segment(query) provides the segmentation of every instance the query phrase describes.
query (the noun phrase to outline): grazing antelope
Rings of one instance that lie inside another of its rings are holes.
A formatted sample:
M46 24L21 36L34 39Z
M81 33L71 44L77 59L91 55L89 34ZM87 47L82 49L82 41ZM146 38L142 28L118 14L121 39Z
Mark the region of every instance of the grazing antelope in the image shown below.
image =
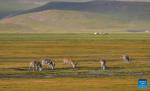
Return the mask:
M30 62L29 66L29 70L31 70L32 67L33 71L42 71L42 66L41 62L37 61L33 60L35 61Z
M77 62L73 62L71 58L64 58L63 60L64 64L68 64L72 66L73 69L76 68L77 64Z
M124 62L129 63L131 61L128 55L123 55L122 57L124 61Z
M100 59L101 68L102 70L106 70L106 61L102 59L101 61Z
M46 59L42 60L42 66L47 65L49 65L47 66L53 70L54 68L55 70L55 64L53 60L51 59Z
M95 32L94 35L99 35L100 33L99 32Z

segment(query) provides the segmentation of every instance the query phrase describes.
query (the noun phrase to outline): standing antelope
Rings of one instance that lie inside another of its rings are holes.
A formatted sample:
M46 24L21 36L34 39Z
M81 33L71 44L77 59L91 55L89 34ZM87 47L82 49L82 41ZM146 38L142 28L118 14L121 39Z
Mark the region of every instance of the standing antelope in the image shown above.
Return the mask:
M55 64L53 60L51 59L45 59L43 60L42 61L42 65L44 66L45 65L49 65L47 66L53 70L54 68L55 70Z
M42 66L41 62L35 60L31 62L30 62L29 66L29 70L31 70L32 67L33 71L42 71Z
M124 61L124 62L129 63L131 61L128 55L123 55L122 57Z
M64 58L63 60L64 64L68 64L72 66L73 69L76 68L77 64L77 62L73 62L71 58Z
M101 68L102 70L106 70L106 61L102 59L101 61L100 59Z

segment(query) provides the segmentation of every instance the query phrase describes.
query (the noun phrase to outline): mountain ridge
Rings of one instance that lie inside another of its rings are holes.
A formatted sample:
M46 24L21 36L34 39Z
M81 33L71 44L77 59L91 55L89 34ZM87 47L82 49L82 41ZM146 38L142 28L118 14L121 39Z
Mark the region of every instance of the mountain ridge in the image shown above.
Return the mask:
M99 1L101 2L106 1L110 1L111 3L111 1L115 2L113 1L128 2L142 2L146 3L144 2L149 3L150 1L148 0L10 0L12 1L8 0L0 0L0 18L4 18L8 16L14 15L20 13L25 11L23 10L26 10L34 8L39 7L49 2L56 2L54 3L59 2L63 2L61 1L66 2L82 2L95 1Z
M48 32L93 32L97 31L114 32L123 32L128 30L132 30L140 29L142 30L149 29L150 17L149 19L150 13L150 3L140 2L131 2L111 1L90 1L86 2L52 2L39 7L22 12L10 17L5 18L0 21L0 32L34 32L41 32L39 33ZM4 27L7 26L7 28Z

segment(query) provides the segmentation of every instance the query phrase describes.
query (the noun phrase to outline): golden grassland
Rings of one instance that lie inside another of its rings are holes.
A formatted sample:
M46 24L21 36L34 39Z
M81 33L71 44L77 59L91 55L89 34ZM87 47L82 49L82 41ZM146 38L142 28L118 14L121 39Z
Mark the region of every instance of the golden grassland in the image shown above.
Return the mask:
M137 81L141 78L150 79L150 60L149 62L150 56L150 33L131 33L102 35L86 34L57 34L0 34L0 91L48 91L46 90L53 91L58 91L62 90L63 91L139 91L137 88ZM45 70L41 72L28 72L28 66L29 62L35 59L40 60L48 57L53 58L56 63L56 70ZM73 60L79 63L78 67L75 70L71 69L69 65L64 65L61 59L65 56L69 56L73 58ZM104 71L100 70L100 65L98 62L101 57L107 60L108 70ZM121 56L126 53L129 54L132 60L131 64L126 64L122 61ZM149 91L149 88L142 91Z
M136 77L132 77L120 78L112 77L110 78L64 78L46 79L12 79L10 80L6 79L0 80L0 91L48 91L46 90L53 91L141 91L137 89L137 79L134 78ZM141 90L144 91L149 91L149 89L144 89L146 90Z

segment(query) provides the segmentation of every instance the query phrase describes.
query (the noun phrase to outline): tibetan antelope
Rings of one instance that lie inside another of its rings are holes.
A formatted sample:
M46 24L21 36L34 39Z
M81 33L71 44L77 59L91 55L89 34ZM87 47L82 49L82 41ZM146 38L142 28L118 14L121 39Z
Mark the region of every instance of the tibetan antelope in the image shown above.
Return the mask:
M131 62L131 61L128 55L123 55L122 57L123 61L127 63Z
M71 58L64 58L63 60L64 64L68 64L72 66L73 69L76 68L77 64L77 62L73 62Z
M101 61L100 59L101 68L102 70L106 70L106 61L102 59Z
M45 59L43 60L42 61L42 66L47 65L49 65L47 66L53 70L54 68L55 70L55 62L51 59Z
M33 60L35 61L30 62L29 66L29 70L31 70L31 67L33 71L42 71L42 66L41 62L37 61Z

